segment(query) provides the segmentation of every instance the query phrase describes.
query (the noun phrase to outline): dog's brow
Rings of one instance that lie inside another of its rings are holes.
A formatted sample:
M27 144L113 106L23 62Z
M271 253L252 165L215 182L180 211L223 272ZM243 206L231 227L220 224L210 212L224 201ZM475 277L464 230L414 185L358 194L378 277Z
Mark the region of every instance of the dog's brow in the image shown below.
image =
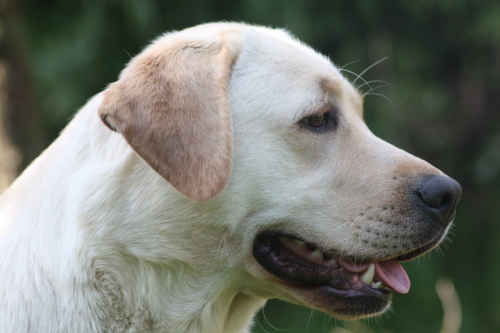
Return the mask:
M346 92L342 87L343 85L341 79L331 78L324 78L322 81L322 86L325 91L332 94L338 99L340 99L342 94L346 94L354 107L354 110L358 113L360 117L363 117L363 98L355 88L349 85L351 89Z
M340 79L323 78L321 82L323 89L327 92L331 93L338 98L339 98L342 93L342 87L341 89L342 84L340 80Z
M332 104L328 97L333 95L336 99L340 99L342 88L341 89L342 84L340 79L333 78L321 78L319 81L319 87L323 92L321 96L317 96L319 97L309 105L301 112L294 117L295 121L297 121L305 117L320 114L325 112L330 109Z

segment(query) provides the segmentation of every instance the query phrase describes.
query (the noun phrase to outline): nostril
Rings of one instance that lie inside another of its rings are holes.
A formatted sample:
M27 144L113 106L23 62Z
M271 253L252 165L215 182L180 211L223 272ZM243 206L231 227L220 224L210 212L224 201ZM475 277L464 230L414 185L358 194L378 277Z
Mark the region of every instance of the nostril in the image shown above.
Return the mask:
M453 195L449 194L447 194L443 196L439 205L437 208L444 207L452 205L454 200Z
M451 204L453 200L453 196L452 195L447 193L443 195L441 195L441 193L429 191L420 191L417 193L421 200L428 206L432 208L436 208L438 209L440 208L445 207Z
M456 181L446 176L434 176L426 179L417 191L417 195L422 202L424 203L426 210L431 211L439 215L440 220L445 224L449 223L451 213L455 208L461 196L461 187Z

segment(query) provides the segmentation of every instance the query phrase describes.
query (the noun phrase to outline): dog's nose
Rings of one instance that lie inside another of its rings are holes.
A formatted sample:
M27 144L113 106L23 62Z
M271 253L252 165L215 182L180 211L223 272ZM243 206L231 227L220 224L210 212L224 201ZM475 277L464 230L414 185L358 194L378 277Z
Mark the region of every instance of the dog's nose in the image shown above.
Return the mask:
M449 224L452 220L453 214L461 196L462 189L459 183L453 179L446 176L438 175L424 179L426 180L420 184L420 188L416 191L419 199L423 204L424 209L431 213L445 226Z

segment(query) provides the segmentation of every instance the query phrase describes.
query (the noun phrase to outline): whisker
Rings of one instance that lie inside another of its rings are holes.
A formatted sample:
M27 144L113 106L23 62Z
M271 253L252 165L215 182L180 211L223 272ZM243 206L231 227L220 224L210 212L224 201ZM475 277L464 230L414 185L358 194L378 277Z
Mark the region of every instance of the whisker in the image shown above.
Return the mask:
M280 329L271 324L269 320L268 320L266 315L265 314L265 308L266 307L262 308L261 313L266 323L273 329L277 331L281 331L283 332L292 330L290 329Z
M372 81L368 81L368 83L381 83L385 84L382 86L391 86L393 85L388 82L383 80L370 80ZM364 83L360 85L355 88L359 90L362 87L366 85L366 83Z
M314 322L313 317L315 311L316 310L311 308L310 310L310 314L306 325L306 332L309 331L309 326L310 328L311 321Z
M388 86L386 84L382 84L378 86L372 88L372 91L382 88Z
M386 84L381 84L377 86L370 88L372 89L365 92L362 92L361 95L364 96L365 96L370 93L376 90L387 86Z
M259 319L259 316L257 315L256 314L255 319L257 322L257 323L260 327L265 333L270 333L270 332L266 330L262 324Z
M341 67L340 69L343 69L348 66L354 63L356 63L360 61L361 60L356 60L351 62L350 62L347 64Z
M340 72L347 72L352 74L356 76L356 79L352 82L354 83L358 78L362 80L367 85L368 85L371 91L371 87L369 83L357 74L354 72L344 69L339 69Z
M368 67L358 75L358 79L359 78L369 70L378 64L389 58L387 57L385 57L381 59L374 63ZM357 81L357 77L352 83L353 84Z
M325 316L325 319L324 332L327 332L329 325L330 327L330 321L331 323L332 317L330 316Z
M382 94L370 92L366 93L362 95L364 97L369 95L373 95L382 97L387 100L394 106L396 105L392 102L392 100L386 96Z

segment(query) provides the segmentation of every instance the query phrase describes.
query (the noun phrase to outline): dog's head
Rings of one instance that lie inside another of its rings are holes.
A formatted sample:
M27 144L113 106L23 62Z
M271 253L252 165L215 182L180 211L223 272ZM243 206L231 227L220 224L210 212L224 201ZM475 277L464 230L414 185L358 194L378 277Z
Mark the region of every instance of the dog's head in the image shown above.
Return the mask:
M461 192L459 184L425 162L375 137L363 123L363 98L332 63L283 31L226 23L200 26L162 37L131 62L118 81L109 87L98 113L109 128L121 133L130 145L142 158L195 206L214 207L226 213L226 241L239 266L239 282L247 292L267 297L276 297L319 309L341 318L359 317L380 313L389 307L392 290L403 293L408 291L410 282L399 262L413 259L438 245L450 227Z

